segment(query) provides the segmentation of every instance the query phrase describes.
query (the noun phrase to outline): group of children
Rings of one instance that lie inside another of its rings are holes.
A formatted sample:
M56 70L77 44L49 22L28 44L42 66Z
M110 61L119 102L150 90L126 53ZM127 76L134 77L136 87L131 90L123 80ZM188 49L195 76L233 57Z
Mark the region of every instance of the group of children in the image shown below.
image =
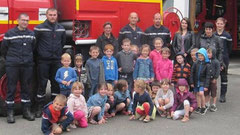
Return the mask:
M88 126L88 123L95 124L101 124L106 123L106 119L115 116L117 112L126 115L131 115L129 120L138 119L145 122L148 122L156 117L156 111L163 117L172 118L175 120L183 117L182 122L187 122L191 113L195 110L198 113L204 115L209 107L211 111L216 111L216 79L218 78L220 70L220 65L218 61L215 57L214 49L194 48L191 52L192 61L187 61L182 53L177 54L174 62L168 58L171 53L169 48L163 47L163 40L160 38L155 38L153 42L155 49L151 51L149 45L145 44L139 49L132 45L130 39L124 39L122 45L122 49L113 57L114 47L110 44L104 46L104 56L99 60L99 47L95 46L90 47L89 53L91 57L86 61L85 68L83 65L83 59L81 55L77 54L74 61L76 67L70 68L71 59L70 55L66 53L62 55L61 63L64 66L58 70L56 74L56 80L60 86L60 94L55 98L53 102L46 105L43 112L42 131L46 134L53 134L60 133L64 130L68 130L68 126L75 128L78 126L83 128ZM210 107L210 92L213 99L213 103Z

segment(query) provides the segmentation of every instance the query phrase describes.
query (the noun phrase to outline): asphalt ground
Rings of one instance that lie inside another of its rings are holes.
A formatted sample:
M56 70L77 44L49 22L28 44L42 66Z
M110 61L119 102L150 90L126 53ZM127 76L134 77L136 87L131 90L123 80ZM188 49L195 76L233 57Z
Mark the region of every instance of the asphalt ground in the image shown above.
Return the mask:
M157 116L155 120L148 123L144 123L138 120L130 121L128 120L128 116L119 115L113 118L109 119L107 123L103 125L91 125L84 129L81 128L73 129L69 132L64 132L64 134L69 135L127 135L185 135L240 135L240 107L239 103L240 89L240 62L239 57L231 59L231 63L229 69L229 80L227 98L227 103L221 103L217 102L217 112L212 112L208 111L204 116L197 114L193 113L190 118L190 121L186 123L182 123L179 119L175 121ZM40 129L41 127L41 119L39 118L34 121L30 122L26 120L22 119L21 115L16 116L16 124L7 124L5 117L0 117L0 135L41 135L42 133ZM219 96L219 88L220 80L218 80L218 98Z

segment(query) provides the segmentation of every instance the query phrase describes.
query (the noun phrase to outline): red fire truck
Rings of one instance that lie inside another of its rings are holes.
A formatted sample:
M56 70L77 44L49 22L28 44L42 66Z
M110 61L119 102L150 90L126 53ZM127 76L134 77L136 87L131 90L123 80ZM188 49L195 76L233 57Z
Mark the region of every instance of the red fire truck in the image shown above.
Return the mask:
M215 20L219 17L224 17L228 21L226 26L226 30L230 33L233 39L233 45L232 50L235 51L239 51L240 49L240 15L239 17L240 11L240 1L238 0L196 0L196 11L195 30L199 30L202 28L202 24L207 21L213 22L215 25Z

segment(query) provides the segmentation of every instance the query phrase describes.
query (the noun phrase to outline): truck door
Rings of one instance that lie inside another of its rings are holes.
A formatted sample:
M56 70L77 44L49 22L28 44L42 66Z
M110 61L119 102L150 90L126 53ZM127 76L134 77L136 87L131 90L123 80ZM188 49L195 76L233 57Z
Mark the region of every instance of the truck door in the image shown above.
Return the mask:
M0 40L1 42L4 35L4 33L8 30L9 26L9 11L8 0L1 0L0 5Z

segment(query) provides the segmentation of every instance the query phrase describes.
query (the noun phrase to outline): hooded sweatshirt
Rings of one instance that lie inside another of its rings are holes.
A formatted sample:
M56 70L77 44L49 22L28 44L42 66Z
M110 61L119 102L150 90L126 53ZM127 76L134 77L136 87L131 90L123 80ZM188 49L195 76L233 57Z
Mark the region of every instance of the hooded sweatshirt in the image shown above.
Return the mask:
M206 49L202 48L198 50L196 54L197 60L193 65L191 70L190 83L190 84L194 84L194 87L202 87L207 88L209 87L210 77L210 72L211 68L209 62L209 60ZM203 55L204 57L204 61L200 61L198 57L198 55L199 53Z
M67 103L68 109L73 115L75 113L73 112L79 111L79 110L83 112L84 112L86 118L87 118L88 112L86 101L83 95L80 95L80 97L75 96L74 94L70 94L70 97L69 95Z

